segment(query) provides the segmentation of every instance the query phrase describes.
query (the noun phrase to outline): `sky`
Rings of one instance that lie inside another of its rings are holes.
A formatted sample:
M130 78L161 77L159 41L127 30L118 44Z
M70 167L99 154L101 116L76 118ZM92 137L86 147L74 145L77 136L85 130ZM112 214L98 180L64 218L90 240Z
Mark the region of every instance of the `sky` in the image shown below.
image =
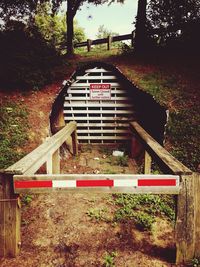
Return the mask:
M100 5L97 6L90 4L85 3L77 13L75 18L78 22L78 25L84 28L87 38L96 39L97 32L100 25L104 25L106 29L110 31L115 32L121 35L123 34L127 34L131 33L134 28L133 22L135 18L137 11L137 6L138 0L125 0L125 4L115 3L111 4L113 5L108 6L108 4Z

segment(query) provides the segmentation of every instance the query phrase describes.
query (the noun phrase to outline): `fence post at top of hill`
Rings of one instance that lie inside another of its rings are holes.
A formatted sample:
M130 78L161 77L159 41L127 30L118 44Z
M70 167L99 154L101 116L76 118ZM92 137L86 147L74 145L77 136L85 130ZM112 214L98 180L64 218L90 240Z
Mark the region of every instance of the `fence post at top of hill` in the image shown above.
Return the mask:
M112 40L112 36L109 35L107 39L107 50L110 50L111 48Z
M91 50L92 40L88 39L87 40L87 49L89 53Z

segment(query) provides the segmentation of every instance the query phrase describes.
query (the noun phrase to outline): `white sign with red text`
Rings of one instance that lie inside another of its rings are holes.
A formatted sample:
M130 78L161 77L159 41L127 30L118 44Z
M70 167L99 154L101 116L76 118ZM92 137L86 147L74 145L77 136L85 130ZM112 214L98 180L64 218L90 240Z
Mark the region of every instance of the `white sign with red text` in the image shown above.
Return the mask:
M111 84L102 84L98 83L100 84L90 84L90 99L93 100L110 100L111 98Z

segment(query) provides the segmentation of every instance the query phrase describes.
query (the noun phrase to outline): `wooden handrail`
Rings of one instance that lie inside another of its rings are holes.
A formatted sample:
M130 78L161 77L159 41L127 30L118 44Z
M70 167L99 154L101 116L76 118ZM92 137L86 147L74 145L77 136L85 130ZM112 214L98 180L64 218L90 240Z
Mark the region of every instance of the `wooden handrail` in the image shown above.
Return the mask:
M46 162L48 162L49 157L53 155L62 145L76 130L77 125L76 122L71 122L68 124L61 130L51 137L49 138L42 144L30 153L11 166L4 170L4 173L15 174L33 174Z
M148 153L153 157L156 155L174 174L181 175L185 175L192 174L192 171L185 166L174 157L151 136L135 121L131 122L130 123L131 129L135 131L140 138L144 141L144 143L147 147Z

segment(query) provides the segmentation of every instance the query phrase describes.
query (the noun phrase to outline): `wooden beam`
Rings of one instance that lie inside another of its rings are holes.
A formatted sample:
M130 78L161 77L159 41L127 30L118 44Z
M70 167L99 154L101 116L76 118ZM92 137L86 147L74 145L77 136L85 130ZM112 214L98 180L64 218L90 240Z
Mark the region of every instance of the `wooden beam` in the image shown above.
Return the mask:
M176 255L176 264L186 263L192 260L196 256L200 255L200 249L199 245L200 241L199 228L200 223L199 222L199 207L199 203L196 203L197 200L199 200L199 175L197 180L197 176L193 174L188 176L182 176L181 188L180 193L178 197L177 204L177 215L175 231L176 237L176 246L177 250ZM198 187L196 187L198 182Z
M158 158L175 174L182 175L192 174L192 171L185 166L174 157L166 150L154 139L135 121L130 123L132 131L133 130L135 131L140 138L144 141L144 145L146 149L147 149L149 153L151 152L155 153Z
M18 194L14 194L13 189L13 179L12 175L0 174L0 230L0 256L3 257L8 256L15 257L19 254L21 245L20 226L21 222L21 218L19 198Z
M77 131L74 131L71 136L72 136L72 144L73 154L74 156L78 156L78 142L77 135Z
M150 174L151 172L151 165L152 159L148 152L146 151L145 150L144 165L144 173L146 174Z
M41 145L34 150L23 158L5 170L5 173L22 174L33 174L47 161L48 157L49 154L53 154L56 150L58 150L61 145L69 138L72 133L76 128L76 122L71 122L68 124L61 130L57 133L51 137Z
M53 153L52 158L52 173L55 174L60 174L60 149L58 149Z
M48 193L61 190L73 192L91 192L114 193L132 193L137 194L141 193L164 194L179 194L179 176L169 175L129 175L124 174L118 175L113 175L99 174L101 175L87 174L83 175L77 174L66 174L62 175L34 175L30 176L20 175L14 175L14 185L16 193ZM88 186L79 184L83 181L83 184L87 183L91 184ZM98 181L107 185L102 185L98 186ZM163 185L162 180L164 183Z
M194 220L195 228L195 250L194 257L196 258L200 258L200 175L199 173L195 173L193 174L194 178L194 189L195 211L195 222Z

